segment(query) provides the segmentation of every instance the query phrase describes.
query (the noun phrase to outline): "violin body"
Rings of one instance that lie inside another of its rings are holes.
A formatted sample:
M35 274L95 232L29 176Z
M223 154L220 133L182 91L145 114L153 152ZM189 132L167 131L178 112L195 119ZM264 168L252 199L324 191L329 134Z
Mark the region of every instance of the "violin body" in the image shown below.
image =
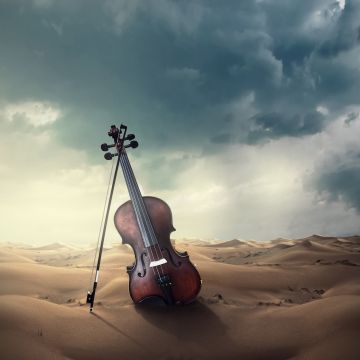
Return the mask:
M170 240L170 233L175 230L172 223L172 214L168 205L163 201L155 197L148 197L146 196L142 198L152 225L157 240L157 244L146 247L143 241L142 235L137 221L133 205L131 200L127 201L117 209L114 218L115 226L122 238L122 242L131 246L135 255L135 261L133 265L126 268L129 275L129 291L131 297L136 304L141 302L146 299L153 297L160 297L168 304L184 304L192 302L196 297L200 290L201 286L201 279L199 273L190 260L187 252L179 252L174 249Z

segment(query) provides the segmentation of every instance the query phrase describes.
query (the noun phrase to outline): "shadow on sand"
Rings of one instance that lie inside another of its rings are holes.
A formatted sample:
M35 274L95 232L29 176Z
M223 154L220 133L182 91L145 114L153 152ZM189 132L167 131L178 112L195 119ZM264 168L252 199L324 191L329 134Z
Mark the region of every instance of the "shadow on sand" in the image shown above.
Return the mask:
M142 343L133 337L129 335L118 327L112 323L101 316L94 312L90 313L99 320L120 334L125 337L134 344L140 347L141 348L145 347L145 344Z
M112 321L107 319L93 312L93 316L126 338L135 345L143 353L147 355L145 358L173 359L183 359L181 352L192 349L187 346L191 344L198 348L202 349L201 359L217 359L221 354L225 354L227 359L239 358L233 354L238 354L238 346L231 338L226 325L220 319L209 307L197 301L191 304L184 306L167 306L160 300L154 298L133 307L138 315L152 326L158 328L161 332L174 337L182 343L180 353L173 357L169 355L173 341L171 341L167 345L167 336L159 338L159 332L147 332L144 341L138 340L120 328ZM185 359L193 359L190 352Z
M231 340L227 333L227 328L215 313L205 305L197 301L191 304L184 306L167 306L155 298L147 302L135 306L135 310L147 321L153 325L185 342L194 342L198 344L207 345L213 340L222 342L222 346L236 346Z

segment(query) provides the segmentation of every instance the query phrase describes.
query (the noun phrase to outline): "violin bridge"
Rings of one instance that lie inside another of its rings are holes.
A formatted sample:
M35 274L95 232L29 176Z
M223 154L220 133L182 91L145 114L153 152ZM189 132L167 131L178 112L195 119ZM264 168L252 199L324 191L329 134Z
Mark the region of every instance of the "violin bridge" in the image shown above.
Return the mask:
M161 265L167 263L167 260L164 258L154 261L151 261L150 263L150 267L153 267Z

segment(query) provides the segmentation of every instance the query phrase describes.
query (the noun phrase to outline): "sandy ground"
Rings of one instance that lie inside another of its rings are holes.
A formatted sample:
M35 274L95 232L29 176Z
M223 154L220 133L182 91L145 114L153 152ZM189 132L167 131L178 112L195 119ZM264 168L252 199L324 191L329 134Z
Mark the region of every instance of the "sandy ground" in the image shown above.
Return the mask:
M0 245L0 359L177 359L359 359L360 319L360 237L327 238L314 235L308 238L295 240L279 239L264 243L234 240L213 245L198 241L176 243L177 249L188 251L201 274L204 283L198 301L185 307L168 307L159 305L135 306L128 295L128 278L124 268L133 262L133 253L125 246L119 245L105 251L94 313L90 314L85 303L86 292L90 289L90 276L94 250L75 248L57 243L38 248L7 244Z

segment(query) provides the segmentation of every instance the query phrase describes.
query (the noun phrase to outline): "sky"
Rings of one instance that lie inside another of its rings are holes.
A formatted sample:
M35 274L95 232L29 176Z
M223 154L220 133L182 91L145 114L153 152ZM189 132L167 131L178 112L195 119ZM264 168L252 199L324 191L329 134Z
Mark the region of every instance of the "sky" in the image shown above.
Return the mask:
M88 244L96 242L112 163L104 160L98 145L109 140L107 132L110 125L124 123L139 141L140 147L128 152L143 195L157 196L167 202L172 209L176 238L267 240L280 237L297 238L315 234L341 236L360 233L360 0L242 0L196 0L192 1L174 0L0 0L0 241L39 244L54 242ZM119 174L109 222L108 242L120 241L111 219L116 208L129 199L121 172Z

